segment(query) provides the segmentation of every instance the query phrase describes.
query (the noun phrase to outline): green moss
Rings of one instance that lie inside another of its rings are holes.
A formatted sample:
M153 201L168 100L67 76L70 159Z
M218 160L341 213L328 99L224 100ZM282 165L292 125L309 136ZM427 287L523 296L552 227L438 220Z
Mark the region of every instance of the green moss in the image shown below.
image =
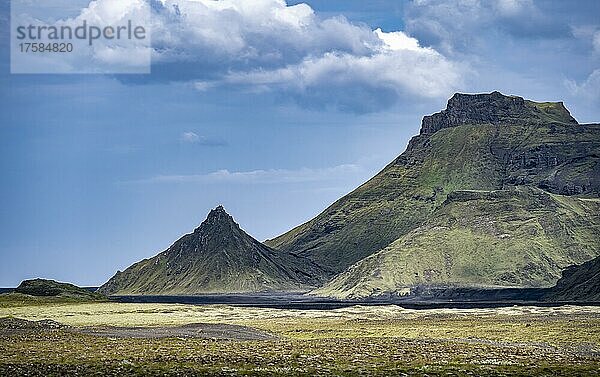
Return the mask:
M421 285L439 285L485 287L549 287L554 285L561 275L561 271L568 266L584 262L598 255L598 232L600 221L596 215L600 210L597 202L549 194L537 189L519 189L495 191L463 191L452 193L443 205L438 208L427 222L394 242L379 252L357 263L322 288L316 290L314 294L347 298L357 298L391 292L409 292L413 287Z
M106 301L107 299L99 296L93 297L77 297L60 295L58 296L35 296L17 293L6 293L4 294L0 294L0 308L6 308L24 306L38 306L54 304L80 304L83 302L91 302Z
M126 317L128 325L141 326L206 321L248 325L268 331L279 336L277 340L234 342L187 338L139 339L96 337L63 330L20 333L0 336L0 374L13 376L37 374L48 375L351 375L385 376L406 373L413 375L501 375L506 376L553 375L560 376L593 374L600 366L599 350L600 335L596 330L600 324L597 308L537 308L531 307L475 310L436 310L410 311L393 306L381 307L357 307L328 311L304 311L208 306L103 303L95 304L0 309L0 314L9 311L31 319L42 317L57 320L68 320L79 326L122 325Z

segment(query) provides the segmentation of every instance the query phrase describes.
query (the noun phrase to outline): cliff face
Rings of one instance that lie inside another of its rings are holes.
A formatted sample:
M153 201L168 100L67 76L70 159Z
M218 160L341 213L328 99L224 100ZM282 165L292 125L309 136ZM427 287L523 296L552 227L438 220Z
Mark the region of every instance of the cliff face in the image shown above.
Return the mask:
M180 295L187 294L305 290L318 284L322 271L311 261L290 254L277 252L256 240L244 232L223 207L220 206L210 212L206 220L190 234L185 235L165 251L152 258L140 261L122 272L119 272L99 289L100 294L163 294Z
M515 125L530 123L549 123L553 122L576 125L578 124L561 102L553 103L538 103L515 96L506 96L496 91L489 94L477 94L473 95L457 93L450 98L446 109L438 113L424 117L422 123L421 134L432 134L443 128L452 127L469 124Z

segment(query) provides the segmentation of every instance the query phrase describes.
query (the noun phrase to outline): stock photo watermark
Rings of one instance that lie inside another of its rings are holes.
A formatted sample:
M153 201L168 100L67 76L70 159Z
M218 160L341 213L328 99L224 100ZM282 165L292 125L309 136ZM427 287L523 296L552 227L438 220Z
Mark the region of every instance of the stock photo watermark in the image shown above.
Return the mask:
M11 0L11 74L28 73L63 73L150 74L151 60L150 19L151 13L148 3L144 0L125 2L118 0L106 0L101 2L86 0Z

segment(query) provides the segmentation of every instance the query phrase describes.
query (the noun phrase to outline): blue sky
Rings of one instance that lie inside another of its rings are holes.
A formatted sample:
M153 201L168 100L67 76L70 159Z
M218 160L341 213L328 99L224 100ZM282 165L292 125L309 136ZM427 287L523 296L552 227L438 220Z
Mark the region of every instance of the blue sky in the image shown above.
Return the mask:
M316 0L295 7L298 2L270 0L225 0L227 11L196 7L205 1L153 0L158 25L152 40L155 53L151 75L11 75L8 42L9 10L5 1L0 6L0 163L2 182L0 189L0 286L13 286L26 278L43 277L96 286L137 260L154 255L199 224L210 209L222 203L247 232L263 241L307 220L378 171L402 151L410 137L418 132L422 116L442 109L453 92L487 92L496 90L537 100L562 100L580 122L600 121L600 2L594 1L380 1ZM188 18L173 17L173 4Z

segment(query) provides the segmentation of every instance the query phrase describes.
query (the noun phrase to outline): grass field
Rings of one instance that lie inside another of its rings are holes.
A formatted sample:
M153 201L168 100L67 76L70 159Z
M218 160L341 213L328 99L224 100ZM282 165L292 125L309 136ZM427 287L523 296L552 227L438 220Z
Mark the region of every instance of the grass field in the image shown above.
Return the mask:
M247 308L219 305L200 306L165 304L77 303L35 303L0 306L0 317L13 317L34 321L50 319L69 326L64 328L0 329L0 375L310 375L486 375L542 375L553 376L600 375L600 308L567 306L556 308L518 307L491 309L449 309L409 310L394 306L360 306L326 311ZM176 327L195 323L245 326L272 336L259 340L218 340L211 336L179 336ZM124 327L144 331L141 337L122 336L115 330ZM173 337L152 337L153 332L164 334L173 328ZM103 336L90 334L103 330Z

